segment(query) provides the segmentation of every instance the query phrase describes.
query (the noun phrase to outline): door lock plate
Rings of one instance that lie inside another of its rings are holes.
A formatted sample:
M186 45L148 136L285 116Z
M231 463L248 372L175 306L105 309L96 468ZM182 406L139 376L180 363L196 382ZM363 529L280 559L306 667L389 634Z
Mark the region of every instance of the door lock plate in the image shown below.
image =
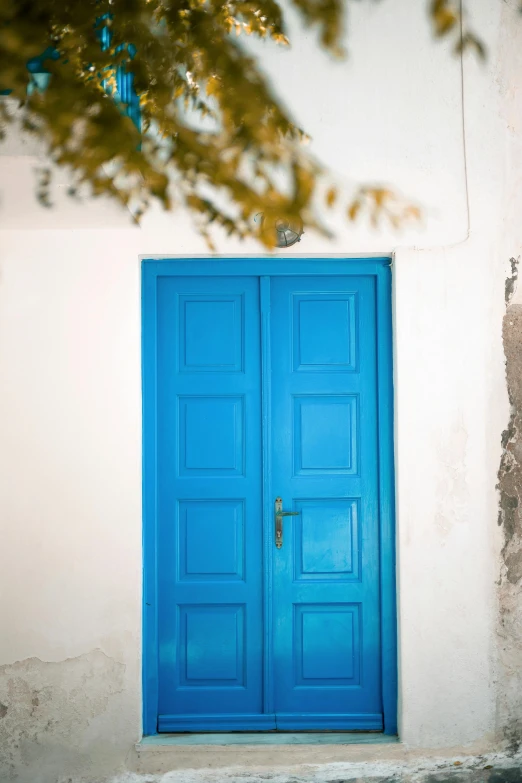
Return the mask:
M283 511L283 502L281 497L277 497L275 501L275 544L278 549L282 548L283 542L283 516L294 516L299 515L300 512L295 512Z

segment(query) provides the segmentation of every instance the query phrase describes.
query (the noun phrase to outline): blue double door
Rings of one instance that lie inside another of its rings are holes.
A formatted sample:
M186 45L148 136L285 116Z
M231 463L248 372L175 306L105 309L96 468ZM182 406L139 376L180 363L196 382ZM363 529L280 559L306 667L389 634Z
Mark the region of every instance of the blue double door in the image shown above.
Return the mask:
M383 728L381 666L375 279L371 276L244 276L167 276L157 278L157 569L159 682L158 731L378 730Z

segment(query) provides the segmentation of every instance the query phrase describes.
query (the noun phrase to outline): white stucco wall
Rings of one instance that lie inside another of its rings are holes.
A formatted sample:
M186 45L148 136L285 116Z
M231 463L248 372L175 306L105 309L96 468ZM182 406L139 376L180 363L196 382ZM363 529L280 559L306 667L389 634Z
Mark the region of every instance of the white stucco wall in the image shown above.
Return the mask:
M467 745L486 748L498 740L497 701L503 678L496 665L496 588L501 540L497 525L496 473L500 457L500 434L508 419L501 337L505 282L510 258L520 254L522 150L521 61L522 22L508 3L476 0L471 19L490 49L486 64L466 56L463 69L446 45L431 40L423 3L388 0L378 4L349 4L349 61L335 65L313 46L313 36L296 28L294 49L280 52L265 44L256 48L294 113L313 138L313 150L348 188L353 181L385 180L424 206L424 226L402 234L346 224L341 213L328 217L337 232L332 243L306 233L299 248L302 254L393 253L395 352L397 529L401 739L412 749ZM77 693L79 718L67 743L37 727L40 749L36 755L23 736L8 746L6 762L27 770L53 764L60 742L75 747L70 764L81 771L101 762L112 769L124 764L141 730L141 456L140 255L208 253L185 214L150 213L140 229L131 226L125 213L108 204L74 205L58 194L55 209L45 212L33 201L31 171L37 161L30 148L13 140L0 149L0 499L1 666L26 661L14 670L21 700L30 698L39 681L60 682L60 671L40 663L77 659L80 672L97 649L102 670L117 661L119 682L100 710ZM260 253L254 244L243 245L217 235L221 254Z

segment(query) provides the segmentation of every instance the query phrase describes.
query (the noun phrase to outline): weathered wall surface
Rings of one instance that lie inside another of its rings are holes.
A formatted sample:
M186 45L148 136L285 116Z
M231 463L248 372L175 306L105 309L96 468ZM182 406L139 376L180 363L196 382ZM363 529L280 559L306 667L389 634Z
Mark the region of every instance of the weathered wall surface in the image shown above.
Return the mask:
M520 709L520 695L522 691L522 591L521 587L522 573L522 304L513 304L508 307L504 320L503 336L506 359L506 371L511 410L509 423L502 436L503 451L499 473L500 506L498 523L502 528L504 536L499 583L499 654L503 686L499 694L499 724L509 745L517 750L522 743L522 715Z
M299 248L301 254L349 254L394 252L394 296L400 694L400 731L406 747L421 750L458 746L482 750L519 741L522 718L519 506L519 355L521 288L514 290L504 329L513 416L502 445L501 434L510 420L502 332L505 282L511 259L522 254L522 23L513 4L478 0L472 8L474 26L486 40L490 56L484 65L466 57L463 64L429 36L423 3L386 2L350 5L350 60L334 65L312 46L312 34L294 26L295 46L287 53L260 46L259 53L301 125L312 134L314 152L330 166L347 190L354 180L385 180L424 205L424 226L398 235L386 227L376 234L366 223L348 227L341 212L327 216L337 238L331 243L307 234ZM101 780L134 764L133 748L141 732L141 480L140 255L206 254L206 248L183 211L170 216L153 210L139 229L130 226L127 214L106 203L73 204L61 195L67 184L60 174L52 212L42 211L31 198L38 152L17 138L0 149L0 582L2 629L0 639L0 731L4 733L0 778L25 783L56 783L57 777ZM222 254L258 254L255 244L243 245L217 234L216 241ZM497 525L499 496L495 488L501 456L501 526Z
M520 176L522 169L522 92L517 79L522 72L522 53L517 26L509 22L507 3L503 10L502 29L502 55L498 57L495 80L499 93L502 117L505 123L507 175L505 181L499 246L505 259L510 259L505 288L505 310L502 329L504 369L509 397L510 411L505 421L501 438L502 452L498 477L499 502L498 513L498 526L500 554L497 579L497 613L496 725L501 739L513 750L522 747L522 543L522 445L521 441L522 387L522 289L519 278L522 241L522 225L520 219L522 207L522 192Z
M112 659L98 649L90 653L58 662L46 662L33 658L0 667L0 767L3 781L14 779L30 780L34 782L63 779L65 771L72 778L86 773L93 776L105 774L107 768L112 769L129 750L111 730L115 720L121 725L121 711L125 706L125 664ZM92 748L92 740L96 738L96 754Z

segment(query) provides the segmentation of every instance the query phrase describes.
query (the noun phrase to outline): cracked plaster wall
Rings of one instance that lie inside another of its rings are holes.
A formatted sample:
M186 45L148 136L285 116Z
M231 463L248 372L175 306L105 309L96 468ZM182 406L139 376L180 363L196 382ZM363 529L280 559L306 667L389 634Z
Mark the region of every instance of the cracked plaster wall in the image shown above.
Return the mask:
M518 749L522 742L522 717L520 704L522 691L522 465L522 304L510 304L504 318L503 333L506 362L506 373L511 409L509 424L502 436L503 451L499 473L499 515L498 522L502 529L504 538L503 542L500 575L498 584L499 606L499 660L503 682L499 694L499 720L506 739L511 747Z
M125 664L110 657L99 649L88 653L61 661L46 662L34 657L0 667L0 780L4 783L13 780L23 783L48 783L60 780L77 780L86 774L95 779L117 771L128 753L128 743L125 738L125 722L131 723L127 728L130 735L136 730L135 721L126 714L128 708L125 692L128 687Z

